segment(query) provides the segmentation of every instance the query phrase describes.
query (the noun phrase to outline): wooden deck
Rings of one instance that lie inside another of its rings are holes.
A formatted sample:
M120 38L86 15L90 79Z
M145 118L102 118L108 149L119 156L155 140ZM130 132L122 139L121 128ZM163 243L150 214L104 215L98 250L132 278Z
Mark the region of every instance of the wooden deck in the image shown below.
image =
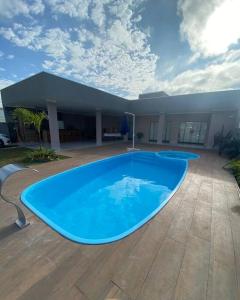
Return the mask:
M92 246L76 244L60 236L27 210L25 210L32 224L24 230L19 230L12 224L16 213L12 208L0 201L0 299L42 299L70 300L75 299L87 300L118 299L156 300L181 299L191 300L206 299L223 300L240 299L240 201L237 186L233 177L221 168L225 161L212 152L197 151L202 156L199 160L191 162L188 173L181 187L161 212L140 229L123 240L108 245ZM33 173L29 170L14 175L5 185L5 191L15 199L24 187L41 178L74 166L124 151L126 147L117 145L71 152L72 158L65 160L38 165L39 173ZM144 149L157 150L161 147L148 146Z

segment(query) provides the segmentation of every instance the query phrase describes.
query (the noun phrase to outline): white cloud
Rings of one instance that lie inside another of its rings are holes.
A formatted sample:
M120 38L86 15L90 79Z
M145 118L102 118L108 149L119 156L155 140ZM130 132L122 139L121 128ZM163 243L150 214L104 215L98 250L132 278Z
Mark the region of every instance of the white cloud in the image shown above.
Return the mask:
M125 26L129 24L129 20L131 20L133 13L133 9L130 8L132 7L136 7L136 5L144 1L139 1L139 3L136 2L138 1L130 0L123 1L125 0L122 0L113 2L112 4L109 8L109 9L113 16L114 16L120 19L123 25Z
M132 0L116 2L112 0L111 10L108 9L108 22L105 21L105 17L98 23L93 17L92 21L97 27L95 31L90 31L83 25L79 28L71 28L67 31L59 28L53 28L44 30L39 26L25 26L15 23L12 28L0 27L0 34L17 45L37 51L43 51L47 56L43 64L44 68L61 75L70 76L85 83L116 93L133 97L154 82L156 67L156 63L158 56L151 52L148 40L149 36L137 27L137 23L132 18L134 8L137 2ZM101 1L101 7L96 14L106 15L106 8L103 4L110 0ZM92 9L98 7L97 1L91 2L90 17L92 17ZM69 1L68 4L73 3L77 4L77 1ZM60 1L54 0L53 2L60 4Z
M48 4L49 4L53 12L57 14L63 14L67 15L71 17L78 17L82 19L87 19L88 17L88 12L90 0L48 0Z
M100 28L102 28L105 24L106 14L105 16L104 5L107 4L105 3L110 1L106 0L104 1L95 1L91 10L91 19L95 24L96 25Z
M175 94L184 93L213 91L220 90L230 89L230 87L235 87L235 88L240 86L240 68L235 63L231 63L225 62L227 63L213 65L214 64L202 69L193 70L189 70L177 76L170 84L170 90L173 90Z
M29 9L31 14L35 14L36 15L41 14L43 13L45 9L45 5L43 4L42 0L35 0L35 2L34 0L32 4L31 4Z
M180 29L182 37L188 41L193 52L197 52L206 57L218 55L226 52L231 45L238 43L240 36L240 17L239 19L240 4L240 0L178 0L178 10L182 18Z
M213 58L205 62L205 66L187 70L178 74L170 80L157 80L157 62L161 57L151 51L150 42L151 35L148 31L140 26L141 15L137 6L146 0L80 0L49 0L47 5L59 20L64 15L75 19L69 28L65 25L60 28L47 28L36 22L25 25L15 22L10 27L0 27L0 35L20 47L25 47L34 51L39 51L45 55L42 65L45 69L63 76L67 76L89 85L130 98L137 98L138 94L147 91L165 90L171 94L179 94L226 89L240 87L240 50L222 51L229 46L219 47L223 53L217 55L215 50ZM192 55L187 62L189 67L202 56L212 55L212 46L205 42L206 32L205 28L209 23L214 14L216 7L220 7L224 0L179 0L179 10L183 17L181 28L182 35L187 38L193 51ZM166 75L170 76L177 71L177 65L166 65ZM234 41L233 36L227 43Z
M10 60L14 58L15 56L13 54L9 54L8 56L7 54L7 59L11 59Z
M0 30L0 35L1 35L6 39L21 47L27 47L31 49L35 49L35 42L36 40L40 35L42 31L42 27L40 26L30 26L26 27L21 24L17 23L14 23L12 27L1 27Z
M0 78L0 90L14 83L13 82L12 80L4 79Z
M199 59L200 55L200 54L201 53L197 52L195 53L189 57L188 62L187 60L187 64L189 64L189 65L194 63Z
M25 0L0 0L0 18L13 18L14 16L21 15L27 16L34 15L42 14L45 8L43 3L42 0L34 0L29 3Z
M240 49L237 49L229 51L226 53L221 57L219 57L225 60L223 61L231 61L229 62L235 61L239 61L240 59Z
M56 59L64 57L66 53L68 48L68 44L71 43L70 35L68 32L64 31L59 28L53 28L45 31L44 35L35 37L34 43L31 44L31 47L36 50L43 50L48 56L53 57Z
M159 81L155 81L155 84L151 87L149 91L163 90L167 92L171 95L213 91L219 90L223 90L240 88L240 50L236 50L229 53L230 54L225 54L222 59L207 65L207 66L200 68L190 69L181 73L176 76L171 80Z

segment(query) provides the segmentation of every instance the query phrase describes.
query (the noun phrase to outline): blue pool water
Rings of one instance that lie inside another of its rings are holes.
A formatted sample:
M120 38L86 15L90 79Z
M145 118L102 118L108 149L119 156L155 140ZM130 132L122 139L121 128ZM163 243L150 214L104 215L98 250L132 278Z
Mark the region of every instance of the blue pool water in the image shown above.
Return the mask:
M163 157L174 158L181 159L185 159L189 160L198 159L199 157L199 155L191 152L176 151L172 150L167 150L169 151L160 151L158 154Z
M72 169L47 178L32 185L25 189L21 195L21 199L24 204L51 227L64 236L76 242L91 244L100 244L114 241L125 237L145 223L151 218L165 205L181 183L186 173L188 164L186 160L171 159L160 157L157 153L140 151L115 156Z

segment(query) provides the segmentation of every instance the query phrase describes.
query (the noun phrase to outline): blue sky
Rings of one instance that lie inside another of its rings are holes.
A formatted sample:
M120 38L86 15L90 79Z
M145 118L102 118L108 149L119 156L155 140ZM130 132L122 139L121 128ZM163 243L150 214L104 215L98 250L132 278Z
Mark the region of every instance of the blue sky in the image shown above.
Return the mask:
M240 6L240 0L58 0L0 0L0 89L40 71L46 71L131 99L137 98L139 93L163 90L172 95L179 94L240 88L240 20L239 16Z

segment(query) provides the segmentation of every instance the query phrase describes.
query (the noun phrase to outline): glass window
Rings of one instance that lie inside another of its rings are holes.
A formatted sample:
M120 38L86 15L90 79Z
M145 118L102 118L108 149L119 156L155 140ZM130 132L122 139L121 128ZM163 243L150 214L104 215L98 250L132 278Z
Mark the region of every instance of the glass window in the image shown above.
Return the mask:
M178 142L180 143L199 144L204 144L206 135L207 127L207 123L205 122L182 122L180 125L179 131Z
M154 121L151 121L150 124L149 140L151 142L157 142L157 138L158 126L158 122Z
M168 121L166 124L164 135L163 141L164 143L168 143L170 142L171 130L171 122Z

